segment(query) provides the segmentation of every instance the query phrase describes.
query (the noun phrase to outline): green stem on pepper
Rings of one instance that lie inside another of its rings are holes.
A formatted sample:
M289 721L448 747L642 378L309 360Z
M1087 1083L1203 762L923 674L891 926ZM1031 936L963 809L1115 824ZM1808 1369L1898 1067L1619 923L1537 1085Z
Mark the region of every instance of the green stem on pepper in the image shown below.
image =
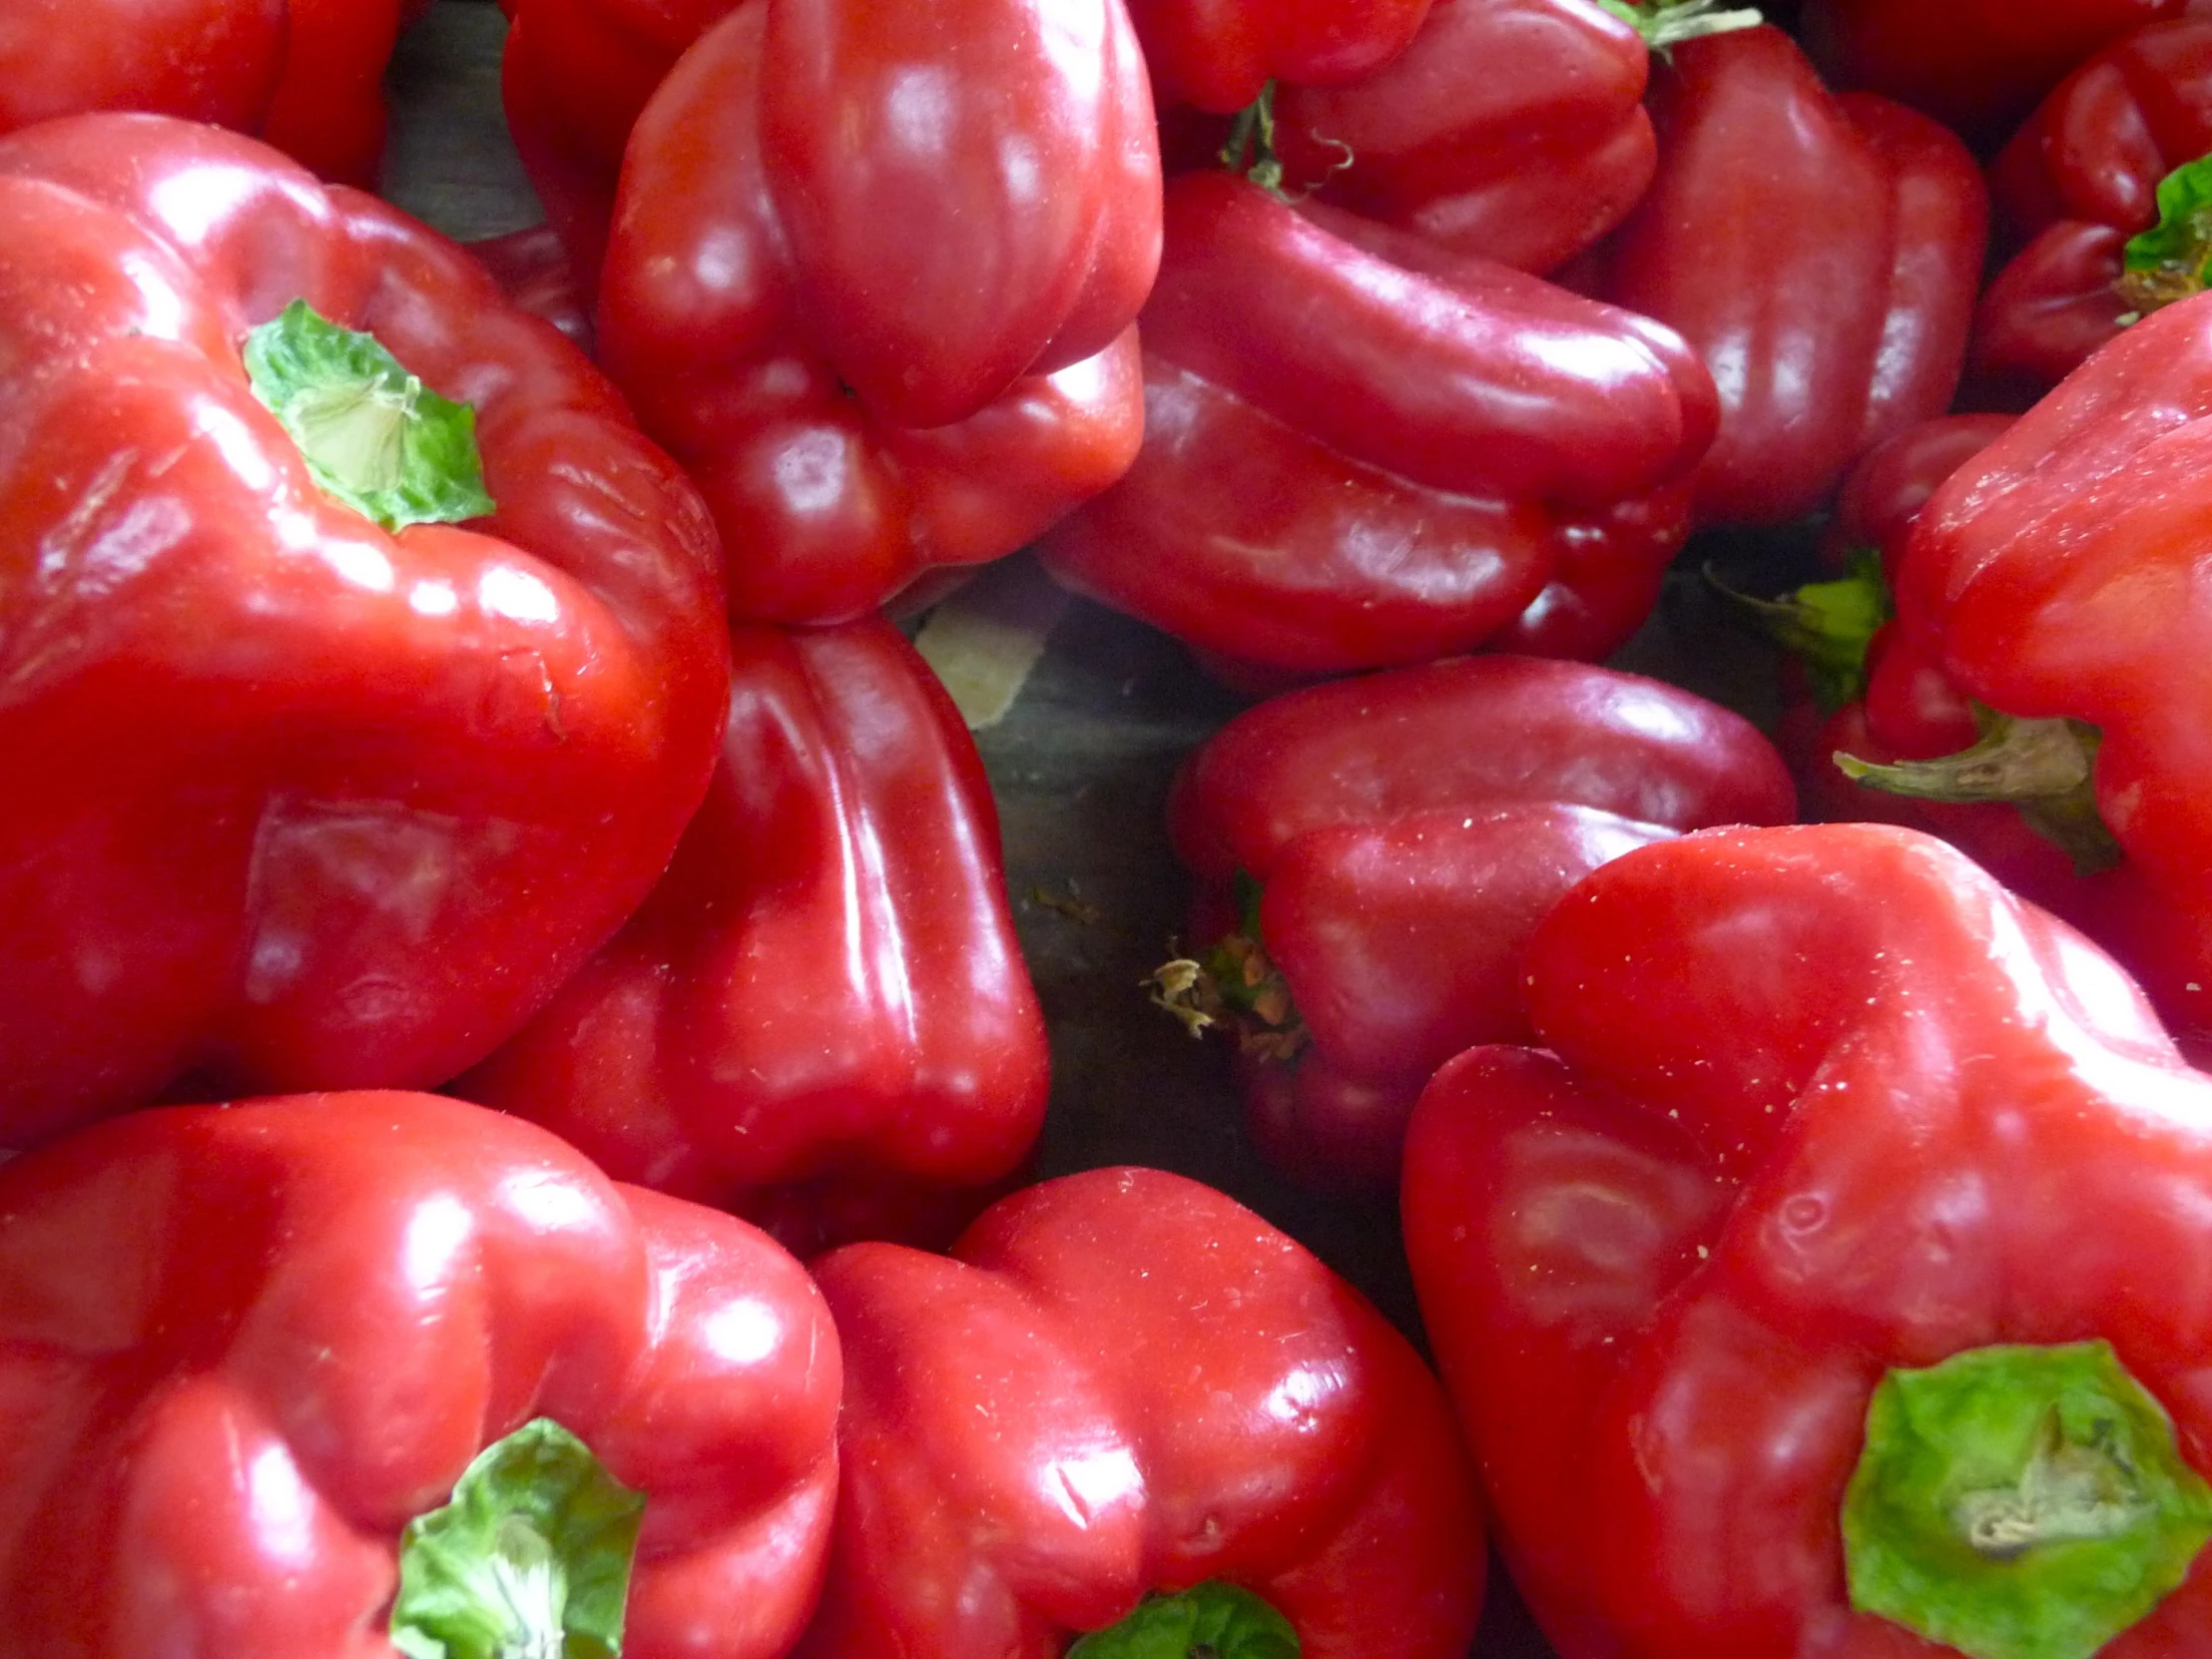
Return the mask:
M1888 1372L1871 1398L1863 1453L1847 1487L1841 1518L1851 1604L1977 1659L2085 1659L2150 1612L2183 1578L2212 1531L2212 1487L2181 1457L2169 1415L2102 1341L2048 1347L2001 1345L1967 1351L1929 1369Z
M432 392L370 334L331 323L302 300L293 300L277 317L251 331L243 355L252 389L297 444L317 484L335 499L390 531L422 523L460 522L492 514L496 505L485 489L472 408Z
M1599 6L1635 27L1653 53L1670 60L1672 48L1690 40L1757 27L1765 20L1756 8L1728 8L1719 0L1661 0L1657 3L1634 3L1630 0L1598 0Z
M2092 772L2101 734L2092 725L2065 719L2019 719L1976 706L1973 713L1982 736L1966 750L1932 760L1873 763L1841 751L1832 756L1836 766L1854 781L1892 794L1947 803L2007 803L2015 807L2032 828L2069 853L2079 874L2089 874L2116 866L2124 852L2097 811Z
M1148 1596L1120 1623L1082 1637L1069 1648L1065 1659L1300 1659L1301 1643L1294 1627L1275 1607L1249 1590L1220 1581L1209 1581L1177 1594Z
M2158 223L2127 241L2123 251L2123 272L2114 284L2129 309L2119 320L2130 324L2149 312L2204 290L2212 278L2212 155L2174 169L2157 186Z
M614 1659L621 1654L626 1603L646 1498L615 1480L579 1438L550 1418L535 1418L478 1454L456 1483L451 1503L410 1521L401 1538L398 1589L389 1623L392 1644L406 1659Z

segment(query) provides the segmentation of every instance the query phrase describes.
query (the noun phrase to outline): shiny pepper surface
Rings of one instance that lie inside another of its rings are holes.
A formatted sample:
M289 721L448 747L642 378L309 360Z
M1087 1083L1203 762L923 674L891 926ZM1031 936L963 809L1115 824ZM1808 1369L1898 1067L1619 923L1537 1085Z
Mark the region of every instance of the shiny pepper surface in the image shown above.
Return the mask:
M110 110L132 110L207 122L259 135L326 178L365 188L373 187L386 124L381 79L401 26L421 7L415 0L15 0L0 19L0 133L61 116Z
M598 302L601 356L651 431L694 473L723 531L733 616L789 622L841 621L877 606L925 569L1006 555L1128 466L1142 414L1133 321L1158 265L1159 168L1149 93L1121 0L942 0L884 11L849 0L764 0L727 18L688 52L643 114L630 144Z
M1544 655L1603 657L1649 614L1665 566L1686 532L1687 479L1710 437L1715 407L1711 378L1673 331L1503 267L1317 203L1300 212L1250 183L1216 170L1171 181L1162 275L1142 317L1145 445L1127 478L1052 531L1043 556L1061 580L1211 653L1268 668L1318 675L1424 660L1483 644Z
M1946 409L1962 364L1987 239L1986 191L1965 147L1929 118L1871 95L1831 95L1794 42L1766 27L1686 43L1654 78L1652 111L1659 138L1659 172L1635 212L1597 255L1590 290L1675 328L1712 370L1721 398L1720 430L1696 479L1696 510L1701 522L1774 522L1818 508L1855 458L1887 435Z
M1149 1593L1226 1581L1263 1597L1295 1629L1303 1659L1464 1659L1476 1624L1485 1558L1474 1492L1440 1387L1398 1332L1306 1250L1224 1195L1180 1176L1146 1169L1098 1169L1031 1188L993 1205L943 1258L886 1244L849 1245L815 1264L845 1349L846 1392L838 1431L843 1480L823 1608L797 1653L808 1659L1060 1659L1072 1634L1116 1625Z
M1454 1053L1477 1042L1524 1039L1518 959L1528 933L1561 893L1604 860L1655 839L1714 825L1788 823L1795 815L1795 791L1779 757L1747 721L1680 689L1604 668L1499 655L1426 665L1294 692L1237 716L1189 760L1169 800L1170 832L1197 885L1192 943L1210 978L1211 1016L1234 1027L1249 1121L1262 1150L1292 1178L1310 1186L1386 1192L1397 1180L1405 1117L1430 1074Z
M511 308L466 255L377 201L314 181L262 144L150 115L55 122L0 142L0 309L7 460L0 484L0 770L22 781L0 833L0 1143L17 1145L177 1090L437 1084L491 1051L594 950L652 886L707 786L724 706L728 662L712 528L678 469L641 435L612 386L548 326ZM375 336L428 387L473 405L491 517L386 531L321 489L300 447L249 388L240 342L296 299Z
M742 1221L608 1180L549 1133L505 1116L433 1096L364 1092L135 1113L19 1159L0 1172L0 1454L8 1521L0 1537L0 1613L20 1651L82 1659L141 1659L152 1653L223 1653L238 1659L388 1659L402 1529L442 1506L481 1449L532 1419L552 1418L645 1502L621 1632L630 1659L782 1659L812 1610L834 1508L838 1348L826 1308L796 1261ZM527 1608L532 1578L520 1572L506 1586ZM486 1642L481 1652L549 1651Z
M1133 0L1129 8L1161 103L1187 103L1218 114L1233 114L1255 101L1270 82L1298 85L1333 85L1366 79L1397 56L1419 30L1431 0Z
M2159 185L2173 170L2212 152L2212 16L2157 23L2129 34L2097 54L2052 91L2000 153L1990 172L1995 201L2009 232L2026 242L1992 280L1978 307L1973 345L1973 368L2016 402L2032 401L2123 328L2127 319L2162 302L2155 287L2132 286L2126 272L2128 242L2160 220ZM2184 281L2201 286L2194 272Z
M1275 137L1289 187L1465 252L1536 274L1548 273L1616 227L1645 193L1657 165L1656 138L1644 103L1651 53L1635 26L1589 0L1438 0L1412 44L1385 69L1344 88L1282 88L1275 101Z
M2168 1022L2193 1034L2212 1030L2212 846L2201 820L2212 772L2197 712L2205 706L2207 665L2194 598L2207 493L2204 453L2212 443L2212 300L2201 294L2156 312L2123 332L1940 487L1916 523L1897 576L1898 659L1932 662L1957 691L2022 736L2073 737L2073 750L2053 776L2024 777L1979 799L2020 800L2045 793L2074 805L2094 844L2075 848L2107 889L2085 916L2157 994ZM1888 658L1878 664L1869 699L1884 697Z
M614 1176L740 1211L804 1253L861 1237L946 1243L1025 1157L1042 1121L1049 1072L1045 1030L1007 909L993 802L972 739L928 668L890 623L871 617L830 630L738 627L722 763L668 873L636 917L519 1035L457 1085L460 1093L547 1124Z
M2212 1283L2192 1269L2212 1252L2212 1085L2182 1062L2135 988L2105 955L1936 839L1887 826L1708 831L1631 852L1591 875L1538 927L1527 954L1529 1015L1541 1046L1473 1048L1440 1073L1416 1109L1407 1149L1403 1228L1426 1323L1481 1468L1506 1561L1562 1659L1896 1659L1961 1651L1987 1659L2183 1659L2212 1642L2212 1572L2197 1551L2212 1532L2212 1420L2201 1382L2212 1354ZM1912 1372L2079 1363L2097 1346L2132 1382L2134 1412L2093 1410L2077 1431L2079 1395L2021 1413L2010 1440L1896 1488L1880 1394L1926 1383ZM1896 1521L1918 1515L1912 1595L1897 1596ZM2179 1539L2158 1522L2160 1481L2180 1495Z

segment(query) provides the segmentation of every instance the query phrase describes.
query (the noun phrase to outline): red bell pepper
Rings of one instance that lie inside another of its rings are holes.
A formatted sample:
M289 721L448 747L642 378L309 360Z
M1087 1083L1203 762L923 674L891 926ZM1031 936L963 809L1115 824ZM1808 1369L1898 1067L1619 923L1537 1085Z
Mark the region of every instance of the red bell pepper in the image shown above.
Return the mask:
M633 125L670 69L703 33L748 0L509 0L510 25L502 59L502 100L510 133L549 223L567 247L586 295L596 293L624 153Z
M1283 87L1274 100L1273 139L1290 187L1474 255L1539 274L1553 270L1615 228L1643 195L1657 167L1656 139L1644 101L1652 47L1757 20L1756 12L1714 13L1708 3L1680 4L1661 10L1608 9L1589 0L1438 0L1409 48L1382 71L1342 88Z
M593 345L590 308L564 244L549 223L463 245L489 271L511 302L521 309L545 319L589 353Z
M546 1124L615 1177L738 1210L805 1254L861 1236L946 1243L1026 1155L1041 1123L1049 1074L1044 1027L1007 910L992 801L973 742L937 681L891 624L872 617L834 630L788 633L759 625L735 630L729 724L713 786L662 883L633 920L515 1039L455 1086L459 1093Z
M328 189L254 140L152 116L102 115L49 124L0 141L0 402L8 410L0 593L0 768L18 781L0 835L0 1144L20 1146L162 1091L437 1083L489 1053L591 954L657 879L707 784L722 716L727 660L712 527L679 471L640 435L612 387L549 327L508 307L483 270L455 247L364 195Z
M1502 639L1543 595L1519 647L1602 657L1640 624L1685 530L1686 477L1710 437L1715 407L1711 379L1672 331L1489 262L1453 253L1392 227L1313 204L1303 212L1222 171L1172 181L1161 277L1142 315L1147 437L1128 477L1053 530L1042 545L1047 564L1068 584L1213 653L1268 667L1318 675L1422 660ZM1544 591L1570 569L1596 568L1605 579L1569 597Z
M2144 23L2181 13L2190 0L1807 0L1804 24L1819 56L1841 85L1865 88L1919 108L1977 138L1998 135L2064 76L2105 44Z
M897 10L898 29L852 0L771 0L728 17L684 57L640 120L628 152L597 316L602 357L652 431L695 473L723 530L733 615L787 621L838 621L875 607L927 568L1006 555L1122 472L1135 452L1143 416L1132 322L1158 260L1158 161L1148 91L1119 0L1055 8L1034 0L942 0Z
M276 1659L312 1655L625 1653L632 1659L780 1659L812 1612L834 1511L839 1348L826 1309L796 1261L744 1222L607 1179L543 1130L472 1106L417 1094L301 1096L133 1114L0 1169L0 1456L8 1499L0 1550L0 1616L17 1651L121 1659L171 1652Z
M1477 1042L1526 1039L1518 992L1520 947L1535 923L1582 874L1633 846L1709 825L1790 823L1795 790L1779 756L1746 720L1675 687L1591 666L1498 656L1451 661L1299 691L1236 717L1190 759L1171 797L1168 822L1179 855L1196 877L1195 959L1167 969L1170 1005L1228 1022L1237 1033L1249 1124L1261 1149L1292 1178L1311 1185L1384 1192L1396 1181L1405 1117L1432 1072L1453 1054Z
M1945 411L1959 374L1986 245L1986 191L1964 146L1931 120L1875 97L1830 95L1790 38L1770 26L1688 43L1654 79L1652 110L1659 137L1659 170L1650 191L1613 240L1601 248L1590 290L1675 327L1712 369L1721 397L1720 429L1697 479L1697 514L1706 522L1776 522L1817 508L1858 455L1893 432Z
M1958 1652L1984 1659L2136 1659L2203 1652L2211 1631L2212 1413L2204 1392L2212 1310L2197 1265L2212 1251L2212 1085L2183 1062L2126 976L2070 928L2017 899L1943 842L1888 826L1825 826L1693 835L1632 852L1595 872L1540 924L1527 949L1527 1008L1543 1048L1477 1047L1440 1072L1416 1110L1407 1146L1403 1228L1425 1321L1481 1469L1507 1565L1563 1659L1810 1655L1877 1659Z
M2085 931L2134 970L2192 1055L2199 1052L2204 1033L2191 1024L2189 982L2200 970L2190 951L2187 918L2169 913L2132 867L2104 868L2083 856L2080 802L2011 804L1936 785L1931 799L1919 794L1920 763L1938 761L1976 744L1991 721L1946 672L1941 640L1893 621L1892 585L1923 509L1942 482L2010 428L2012 415L1975 414L1946 417L1910 430L1871 452L1846 483L1827 542L1841 565L1844 548L1855 549L1849 574L1762 609L1781 642L1803 656L1779 735L1810 819L1889 821L1938 834L1962 849L2014 891ZM1873 789L1900 763L1910 795ZM1869 764L1874 778L1853 782Z
M844 1475L822 1610L798 1650L801 1659L1050 1659L1214 1653L1263 1659L1463 1659L1476 1625L1485 1559L1474 1489L1439 1386L1405 1341L1356 1293L1299 1245L1224 1195L1174 1174L1103 1168L1033 1187L992 1206L944 1258L888 1244L854 1244L815 1264L844 1347L846 1388L838 1433Z
M401 0L92 0L90 6L58 0L19 0L0 21L0 133L61 116L104 110L136 110L222 125L261 136L327 178L365 187L374 185L386 122L380 81L409 7Z
M1240 111L1258 99L1270 82L1327 86L1363 80L1399 56L1421 27L1432 0L1130 0L1129 8L1161 104L1185 103L1220 115Z
M2192 715L2206 694L2195 683L2206 654L2192 601L2201 448L2212 439L2212 302L2200 294L2132 325L1939 488L1916 525L1897 576L1897 643L1874 667L1869 710L1894 702L1889 683L1930 664L1971 706L1981 741L1946 757L1870 769L1868 781L1920 799L2017 803L2089 872L2078 916L2150 987L2167 1022L2188 1035L2212 1033L2212 856L2196 803L2212 798Z
M1787 701L1779 738L1800 782L1809 817L1847 821L1874 818L1930 830L1959 843L2023 894L2050 908L2050 888L2070 884L2071 866L2056 845L2036 835L2008 808L1912 802L1871 792L1850 780L1833 762L1839 752L1880 761L1942 755L1975 738L1968 704L1935 664L1916 654L1893 624L1892 586L1913 526L1939 485L2010 426L2014 417L2000 412L1943 416L1909 428L1869 451L1847 476L1820 548L1836 579L1808 585L1779 603L1754 606L1768 630L1794 655L1784 663ZM1876 667L1895 651L1901 658L1880 676L1880 701L1868 702Z
M2028 240L1985 292L1976 317L1973 354L1975 370L1998 389L2030 402L2121 329L2126 319L2202 287L2212 245L2200 223L2203 192L2160 186L2175 170L2212 152L2212 18L2188 18L2141 28L2097 54L2052 92L2000 153L1990 175L1997 205L2015 233ZM2154 234L2165 205L2174 209L2168 234Z

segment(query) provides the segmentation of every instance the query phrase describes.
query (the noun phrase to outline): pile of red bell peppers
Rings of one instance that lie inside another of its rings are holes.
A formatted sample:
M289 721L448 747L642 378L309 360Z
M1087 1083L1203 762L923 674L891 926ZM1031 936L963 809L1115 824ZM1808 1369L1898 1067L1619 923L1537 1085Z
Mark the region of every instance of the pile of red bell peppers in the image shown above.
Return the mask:
M28 0L0 20L0 1650L47 1659L1534 1659L1539 1638L1483 1613L1493 1553L1556 1659L2193 1659L2212 1649L2212 5L2172 0L511 0L503 110L548 222L470 251L376 197L386 60L426 7L403 0ZM1022 548L1068 589L1172 636L1245 705L1181 760L1149 857L1189 873L1189 923L1124 997L1162 1067L1206 1037L1221 1135L1273 1169L1252 1196L1400 1244L1420 1318L1394 1324L1305 1242L1187 1172L1072 1165L1049 1131L1059 1010L1024 965L986 749L900 624ZM1725 708L1684 684L1706 655L1781 666L1783 699Z

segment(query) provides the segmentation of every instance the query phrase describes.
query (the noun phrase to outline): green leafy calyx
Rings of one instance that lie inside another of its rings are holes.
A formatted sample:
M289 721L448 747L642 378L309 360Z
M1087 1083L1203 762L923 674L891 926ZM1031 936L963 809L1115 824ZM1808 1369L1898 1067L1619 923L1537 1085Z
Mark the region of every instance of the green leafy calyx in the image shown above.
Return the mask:
M1149 1596L1120 1623L1082 1637L1069 1648L1065 1659L1299 1659L1302 1643L1288 1619L1260 1596L1234 1585L1213 1580L1176 1594Z
M243 354L253 391L297 443L317 484L332 497L391 531L413 524L460 522L489 515L496 507L485 489L472 409L429 390L370 334L344 328L320 316L303 300L294 300L281 314L250 333Z
M1841 1519L1851 1603L1976 1659L2085 1659L2150 1612L2182 1579L2212 1532L2212 1487L2181 1457L2167 1412L2100 1340L2053 1347L1995 1346L1966 1351L1929 1369L1890 1371L1869 1403L1864 1451L1847 1488Z
M2128 323L2151 311L2203 290L2212 279L2212 155L2185 164L2167 175L2157 187L2158 223L2127 241L2123 251L2123 273L2116 284L2129 311L2119 319Z
M408 1659L614 1659L621 1654L624 1613L646 1498L616 1481L579 1438L550 1418L536 1418L484 1450L461 1475L449 1504L414 1519L402 1533L398 1590L389 1624L392 1643Z

